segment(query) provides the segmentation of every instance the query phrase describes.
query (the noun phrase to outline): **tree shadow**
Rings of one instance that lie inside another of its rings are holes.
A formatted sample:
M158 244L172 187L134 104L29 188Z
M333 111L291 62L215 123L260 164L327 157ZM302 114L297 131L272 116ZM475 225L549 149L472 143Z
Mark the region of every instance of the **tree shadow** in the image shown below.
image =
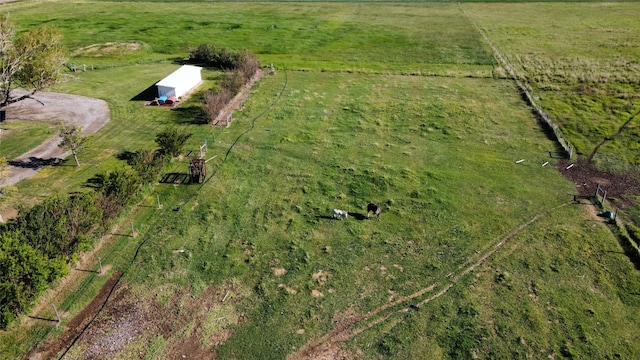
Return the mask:
M97 189L101 188L104 183L105 179L105 175L101 174L97 174L97 175L91 178L87 179L87 180L84 186L90 188Z
M131 164L133 160L136 155L136 152L126 151L126 150L116 155L116 157L119 161L120 160L127 162L127 164Z
M33 169L37 170L42 168L46 166L53 166L60 165L63 159L57 158L53 158L45 159L34 157L30 157L29 159L24 161L16 160L12 160L7 162L10 166Z
M176 122L183 124L188 124L199 125L208 124L210 120L209 116L205 110L200 106L190 105L192 106L183 106L170 109L172 116Z

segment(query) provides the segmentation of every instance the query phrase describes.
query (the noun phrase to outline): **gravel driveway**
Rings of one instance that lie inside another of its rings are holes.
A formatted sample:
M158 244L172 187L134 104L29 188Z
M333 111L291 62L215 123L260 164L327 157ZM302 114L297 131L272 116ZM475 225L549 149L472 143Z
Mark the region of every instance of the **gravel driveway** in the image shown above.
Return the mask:
M110 120L110 113L107 103L102 100L82 96L47 92L35 93L32 99L27 99L11 105L6 108L6 123L15 120L35 120L69 124L82 127L84 136L97 132ZM30 151L14 159L9 160L10 166L9 173L2 185L7 186L13 185L21 180L33 175L44 166L55 163L71 154L57 146L61 140L58 136L54 136Z

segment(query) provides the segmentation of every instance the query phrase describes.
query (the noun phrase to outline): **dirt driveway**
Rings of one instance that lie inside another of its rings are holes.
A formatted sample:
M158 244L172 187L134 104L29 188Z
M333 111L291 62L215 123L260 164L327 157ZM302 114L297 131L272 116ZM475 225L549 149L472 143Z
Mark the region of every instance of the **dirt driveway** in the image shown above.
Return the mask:
M102 100L82 96L48 92L42 92L34 94L33 99L27 99L11 105L6 108L6 122L18 120L29 120L50 121L57 124L61 122L82 127L84 136L97 132L110 120L110 113L107 103ZM16 184L21 180L34 175L38 170L47 165L53 164L71 154L58 147L60 140L59 136L54 136L28 152L14 159L9 159L10 168L8 176L4 180L3 185L8 186Z

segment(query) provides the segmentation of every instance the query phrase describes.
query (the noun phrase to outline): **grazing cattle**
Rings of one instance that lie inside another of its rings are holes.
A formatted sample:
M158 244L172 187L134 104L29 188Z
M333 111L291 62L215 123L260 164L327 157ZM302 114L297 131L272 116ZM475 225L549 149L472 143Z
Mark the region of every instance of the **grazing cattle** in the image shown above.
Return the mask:
M373 213L375 214L377 219L379 220L379 216L381 212L381 208L378 204L370 203L367 206L367 218L369 218L370 214Z
M340 218L338 219L347 218L348 216L348 212L338 209L333 209L332 212L332 216L335 218Z

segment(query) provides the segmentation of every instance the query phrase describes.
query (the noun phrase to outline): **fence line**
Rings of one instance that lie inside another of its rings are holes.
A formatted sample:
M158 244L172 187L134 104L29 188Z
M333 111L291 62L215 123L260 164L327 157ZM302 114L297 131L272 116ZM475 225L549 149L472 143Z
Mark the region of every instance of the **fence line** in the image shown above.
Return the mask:
M633 224L629 219L625 219L624 212L614 205L611 201L607 202L607 192L598 182L594 195L594 204L599 205L602 210L598 215L608 218L609 223L617 227L617 232L612 232L618 239L622 248L629 257L636 267L640 266L640 239L638 239L637 234L632 234L632 230L633 226L628 226Z
M513 67L492 42L486 33L474 20L459 1L458 4L461 10L491 48L495 57L503 68L507 70L512 79L516 82L521 95L525 101L532 109L538 120L543 122L553 133L558 143L565 151L570 161L573 157L574 153L574 149L568 141L562 137L562 134L559 128L542 109L542 108L535 103L531 94L527 87L525 86L525 82L517 73Z

